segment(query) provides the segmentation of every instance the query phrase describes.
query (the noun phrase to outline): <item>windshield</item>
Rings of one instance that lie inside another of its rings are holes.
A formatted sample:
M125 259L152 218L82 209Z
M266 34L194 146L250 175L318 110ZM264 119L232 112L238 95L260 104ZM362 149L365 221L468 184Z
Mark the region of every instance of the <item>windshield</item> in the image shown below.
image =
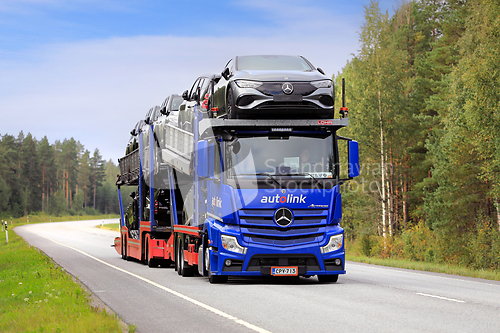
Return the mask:
M226 142L226 151L227 175L229 179L234 178L243 179L247 177L256 177L273 178L285 176L319 179L326 178L335 178L335 162L332 135L322 137L307 137L297 136L275 137L241 137L235 142Z
M183 98L179 96L174 96L172 101L171 110L174 111L178 111L179 109L179 107L183 101Z
M311 71L312 69L310 65L302 58L298 56L239 56L237 59L237 70L280 70L303 71Z

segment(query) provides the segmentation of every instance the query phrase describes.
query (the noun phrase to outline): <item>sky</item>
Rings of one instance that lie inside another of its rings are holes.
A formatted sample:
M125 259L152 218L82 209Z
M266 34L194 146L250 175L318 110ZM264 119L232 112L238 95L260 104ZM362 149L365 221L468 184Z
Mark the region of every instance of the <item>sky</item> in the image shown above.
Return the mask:
M364 6L369 6L371 0L236 0L232 1L142 0L0 0L0 135L10 134L17 137L20 131L32 134L38 141L46 135L50 143L72 138L83 144L91 153L97 148L105 160L117 161L123 155L133 127L154 105L160 105L168 95L181 93L190 87L199 75L221 72L228 60L237 55L258 54L288 54L305 56L314 66L323 68L327 76L337 75L359 49L359 33L364 20ZM398 5L397 0L380 0L379 4L381 11L393 14Z

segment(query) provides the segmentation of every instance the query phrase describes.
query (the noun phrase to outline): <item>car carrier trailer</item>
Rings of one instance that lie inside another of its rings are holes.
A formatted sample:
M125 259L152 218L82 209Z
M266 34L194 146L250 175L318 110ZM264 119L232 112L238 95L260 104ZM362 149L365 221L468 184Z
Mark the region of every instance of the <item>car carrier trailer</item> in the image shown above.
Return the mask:
M341 227L342 209L340 187L345 181L359 175L358 142L336 135L338 130L348 125L348 118L330 119L269 120L263 119L203 119L200 112L196 111L192 134L168 123L164 128L164 143L161 147L154 135L154 124L150 124L149 137L144 138L139 134L139 148L119 160L120 172L117 182L121 212L120 236L115 239L115 250L125 259L135 259L153 266L174 264L179 275L189 276L195 273L208 277L211 283L226 282L229 276L318 276L319 282L336 282L340 273L345 275L344 231ZM346 141L348 152L348 177L340 179L339 144ZM120 190L122 186L134 186L133 203L125 212Z

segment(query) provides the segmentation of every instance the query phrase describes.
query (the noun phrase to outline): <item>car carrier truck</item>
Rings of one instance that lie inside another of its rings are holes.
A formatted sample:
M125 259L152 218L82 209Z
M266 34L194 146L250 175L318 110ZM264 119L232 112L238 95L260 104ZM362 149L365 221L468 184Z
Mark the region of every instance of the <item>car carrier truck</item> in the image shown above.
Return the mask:
M347 180L359 175L358 142L337 135L338 130L348 125L348 118L275 120L263 119L206 119L196 110L193 132L187 132L170 123L164 126L164 139L161 144L155 137L152 123L148 139L139 134L139 148L119 160L120 172L117 182L121 210L120 235L114 241L116 250L125 260L133 259L147 263L150 267L174 264L179 275L189 276L195 273L208 277L210 283L224 283L230 277L273 276L317 276L320 282L336 282L340 273L345 275L344 232L340 225L342 216L342 204L340 186ZM133 201L128 208L124 208L120 190L122 186L134 186ZM348 161L339 161L339 147L343 151L347 150ZM340 170L341 162L348 165L347 170ZM341 180L341 172L347 173L347 177ZM346 115L344 107L340 114Z

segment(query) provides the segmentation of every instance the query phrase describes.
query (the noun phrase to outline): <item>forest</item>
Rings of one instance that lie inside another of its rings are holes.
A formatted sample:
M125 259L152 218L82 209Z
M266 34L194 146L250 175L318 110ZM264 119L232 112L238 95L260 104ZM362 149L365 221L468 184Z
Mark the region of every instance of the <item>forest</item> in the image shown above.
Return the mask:
M350 126L339 133L360 141L361 176L343 186L343 223L348 239L358 243L363 255L447 263L479 269L500 269L500 47L500 1L482 0L421 0L402 2L392 16L381 12L376 1L365 7L364 23L359 32L359 50L335 78L337 98L339 102L341 79L345 77Z
M119 168L110 161L104 161L98 149L92 153L79 142L72 138L50 144L46 136L39 141L30 134L25 135L22 131L17 137L9 134L2 135L0 142L0 216L5 218L27 216L41 212L57 216L63 214L80 215L110 214L119 212L117 189L115 185L116 176L119 172Z

